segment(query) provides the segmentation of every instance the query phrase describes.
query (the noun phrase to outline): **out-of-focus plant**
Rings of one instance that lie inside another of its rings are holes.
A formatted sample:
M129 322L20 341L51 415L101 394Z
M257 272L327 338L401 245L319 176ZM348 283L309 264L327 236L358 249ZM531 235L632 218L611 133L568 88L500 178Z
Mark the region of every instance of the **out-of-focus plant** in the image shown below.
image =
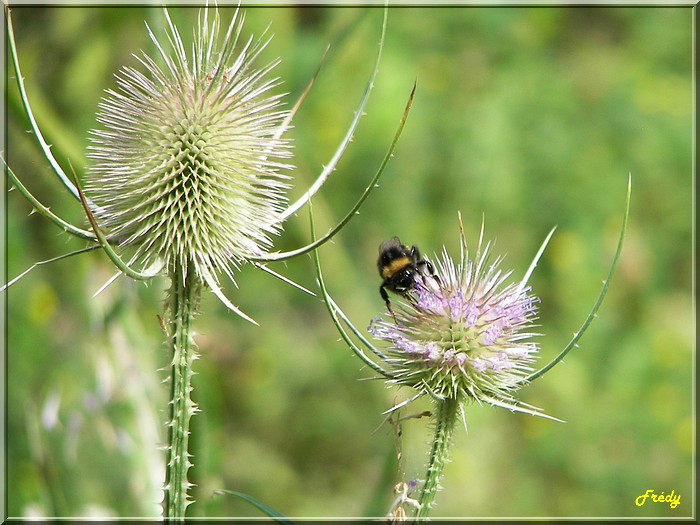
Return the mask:
M395 241L398 252L382 261L384 245L380 246L379 268L399 278L400 286L394 286L399 296L398 306L372 320L369 331L374 338L386 344L377 348L354 326L327 291L317 250L314 250L318 278L324 302L341 336L355 354L390 385L407 386L415 392L408 400L397 404L387 412L391 414L420 397L428 397L435 407L429 414L434 430L426 473L421 489L415 480L400 482L399 496L389 511L389 517L400 520L407 517L407 507L415 512L415 518L422 521L428 519L448 457L454 429L460 417L466 425L465 407L471 403L486 404L559 421L516 399L514 395L518 389L541 377L563 359L577 343L592 322L606 294L620 256L627 226L631 195L631 176L628 183L624 215L616 252L599 296L582 325L564 349L547 365L536 371L531 367L539 352L535 329L537 298L527 283L555 230L548 234L522 280L509 282L512 272L501 270L502 256L492 260L490 243L484 245L483 228L474 254L470 256L460 215L460 256L456 263L445 248L435 264L426 259L416 260L419 252ZM374 359L368 356L363 347L374 355Z
M190 52L166 9L167 33L162 39L146 26L159 56L138 55L139 67L124 67L117 75L118 89L107 91L97 115L100 128L92 132L88 156L92 163L82 178L61 168L38 126L26 92L18 58L10 11L6 6L9 45L22 104L33 133L48 164L71 196L80 202L91 229L80 228L60 218L32 194L7 164L5 168L11 184L31 203L35 211L74 237L88 241L88 247L52 260L94 250L103 250L119 270L106 286L122 274L142 282L162 276L170 280L163 327L171 353L171 395L163 511L165 518L183 518L190 503L187 473L191 464L188 450L190 417L198 410L190 395L194 361L197 357L193 324L203 290L210 289L228 308L246 321L256 322L225 297L219 282L222 273L235 283L234 273L247 262L307 292L311 292L265 266L267 262L284 260L309 252L329 240L354 216L381 176L401 133L413 96L412 92L403 118L382 164L359 199L340 222L317 241L286 253L272 250L271 235L281 234L285 221L308 202L335 169L352 138L365 107L377 73L386 31L386 9L376 60L359 105L341 143L320 175L299 200L288 204L290 141L283 136L314 79L290 111L282 108L282 95L272 92L281 82L270 75L278 61L262 66L255 64L268 41L242 37L244 15L237 9L224 32L217 9L206 7L200 11ZM2 287L11 286L43 260Z

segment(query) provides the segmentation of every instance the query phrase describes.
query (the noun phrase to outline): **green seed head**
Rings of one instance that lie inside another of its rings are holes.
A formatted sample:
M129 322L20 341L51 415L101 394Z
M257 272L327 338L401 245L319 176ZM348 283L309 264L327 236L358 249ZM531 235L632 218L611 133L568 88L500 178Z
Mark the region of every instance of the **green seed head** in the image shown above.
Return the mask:
M290 167L282 162L292 154L288 140L281 138L286 112L280 109L280 96L269 93L279 82L269 76L276 62L261 68L254 67L253 63L267 42L240 39L242 19L237 12L225 35L221 39L218 11L209 24L206 7L196 32L191 54L187 54L179 33L166 13L169 29L166 47L148 30L159 53L158 62L145 54L139 57L140 68L125 67L117 75L118 88L107 93L100 106L98 121L103 128L92 132L89 156L95 162L87 172L86 191L94 204L94 213L100 226L123 246L136 248L132 260L145 264L162 263L167 270L175 265L192 270L201 278L215 276L219 270L231 275L231 269L250 257L263 254L270 243L269 235L280 231L280 212L285 204L286 178L280 171Z

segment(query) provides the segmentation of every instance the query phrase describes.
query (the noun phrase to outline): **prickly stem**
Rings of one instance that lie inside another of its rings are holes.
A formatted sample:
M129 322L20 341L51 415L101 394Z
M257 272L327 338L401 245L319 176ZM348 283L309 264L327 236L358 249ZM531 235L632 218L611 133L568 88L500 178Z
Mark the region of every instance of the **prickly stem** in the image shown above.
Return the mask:
M170 417L168 425L169 442L163 507L165 519L184 519L187 506L191 503L188 492L191 485L186 477L190 465L188 447L190 418L198 410L191 398L191 380L193 375L192 364L198 356L193 338L193 329L192 324L198 305L201 292L201 285L192 271L175 264L170 273L172 285L169 294L169 342L172 351Z
M420 506L417 516L418 521L423 521L428 518L433 501L439 489L439 483L443 473L445 465L448 460L448 454L450 443L457 419L459 407L459 400L452 398L448 398L437 402L438 407L434 417L435 429L435 434L429 459L427 473L420 500Z

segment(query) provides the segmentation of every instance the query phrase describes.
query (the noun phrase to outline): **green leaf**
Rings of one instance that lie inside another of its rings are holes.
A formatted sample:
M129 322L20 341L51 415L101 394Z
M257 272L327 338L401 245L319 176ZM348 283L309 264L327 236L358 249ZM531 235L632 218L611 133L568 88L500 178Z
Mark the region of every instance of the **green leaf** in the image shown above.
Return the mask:
M274 519L276 522L290 524L294 523L270 507L260 502L251 496L240 492L222 489L214 491L215 494L233 496L241 499L249 503L268 516Z

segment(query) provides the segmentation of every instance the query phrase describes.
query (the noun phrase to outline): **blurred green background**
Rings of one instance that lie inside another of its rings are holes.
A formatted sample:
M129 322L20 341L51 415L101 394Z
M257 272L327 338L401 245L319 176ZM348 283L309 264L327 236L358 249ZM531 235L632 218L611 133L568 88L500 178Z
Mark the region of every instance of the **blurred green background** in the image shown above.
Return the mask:
M376 170L392 138L415 79L419 85L408 123L379 187L348 226L320 252L332 295L361 330L383 309L375 263L378 243L395 234L430 255L445 247L458 256L457 212L461 210L468 240L475 244L481 222L517 279L523 274L550 227L559 228L533 277L533 290L541 299L542 364L565 345L593 305L610 264L621 224L628 173L634 177L631 216L619 269L597 319L565 362L519 394L522 399L567 422L562 424L486 406L468 408L468 433L459 428L433 517L681 517L693 514L693 376L694 324L692 285L693 219L691 36L691 8L534 8L390 8L385 50L375 88L354 140L332 178L313 202L318 230L328 228L345 214ZM212 296L205 296L197 323L199 351L193 396L203 411L192 419L194 517L259 516L259 512L234 497L213 494L217 488L245 492L288 516L378 516L388 511L395 482L421 477L431 430L425 418L403 424L401 463L396 465L396 438L381 413L411 393L387 388L342 345L322 303L248 266L225 292L261 325L257 328L235 317ZM158 321L167 282L137 284L122 278L96 298L91 297L114 272L104 254L92 252L38 268L7 291L6 513L10 516L158 516L163 472L168 359ZM113 75L122 65L138 65L131 53L153 52L143 21L163 36L163 11L153 8L17 7L13 11L18 50L33 110L59 162L82 172L87 138L103 89L116 87ZM269 24L273 38L262 59L283 58L277 70L291 105L311 77L328 43L332 48L317 82L295 119L294 199L301 195L334 153L357 107L377 50L383 11L375 8L266 7L246 9L245 32L260 35ZM58 185L28 132L8 62L6 159L33 192L61 216L85 226L80 206ZM10 279L34 263L83 247L35 214L17 192L6 194L7 275ZM275 248L289 249L309 242L308 216L305 209L289 221ZM316 288L312 262L307 256L272 267L307 287ZM680 507L634 501L648 489L682 495ZM172 7L170 14L188 39L198 10ZM402 415L428 410L430 403L418 402Z

